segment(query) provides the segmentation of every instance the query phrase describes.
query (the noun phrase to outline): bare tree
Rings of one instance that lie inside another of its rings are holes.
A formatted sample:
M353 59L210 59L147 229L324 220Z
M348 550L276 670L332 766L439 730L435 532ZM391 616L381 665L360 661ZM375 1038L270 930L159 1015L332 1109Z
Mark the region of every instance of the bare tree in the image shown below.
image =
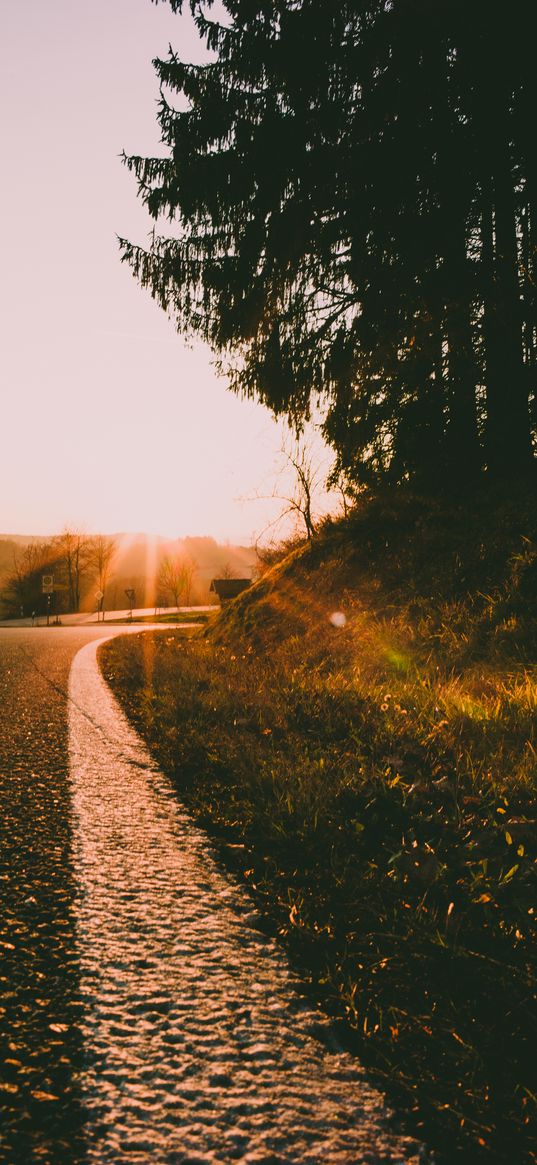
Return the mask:
M184 556L183 561L184 599L186 607L191 605L193 581L197 567L196 561L191 556Z
M165 556L161 561L157 577L157 590L161 595L166 597L167 603L171 595L175 608L179 608L179 600L182 588L181 579L180 567L178 559Z
M318 501L323 489L328 490L332 488L327 481L327 467L314 451L310 442L298 438L291 442L283 442L280 452L283 462L273 490L269 495L256 494L255 499L262 500L276 499L284 503L284 507L274 520L267 525L256 540L256 550L264 535L270 530L280 526L285 519L290 517L295 519L296 530L303 532L310 543L315 536L319 520L318 511Z
M64 561L68 592L68 600L69 610L78 612L80 607L81 585L83 575L90 565L92 554L92 544L90 538L77 529L72 529L65 527L61 534L55 539L55 543Z
M110 577L113 561L117 552L117 541L112 537L104 535L98 535L91 538L90 557L89 561L95 572L95 579L99 591L102 596L99 601L99 607L102 613L102 618L104 622L106 588Z
M186 604L189 605L191 596L193 578L196 567L194 560L189 557L178 556L165 556L161 562L157 578L157 592L169 595L173 598L173 604L178 610L181 598L184 594Z
M316 525L312 507L314 494L321 481L321 472L319 467L315 465L311 450L307 445L297 441L291 449L283 447L282 452L286 457L289 467L294 471L295 479L294 488L291 492L291 496L286 499L289 504L288 512L295 514L304 525L308 541L312 540L316 531Z
M44 540L42 541L36 540L24 546L22 550L16 549L14 553L14 569L17 577L22 578L37 572L49 566L54 561L55 553L53 542Z
M327 483L329 488L339 495L341 503L341 512L343 517L347 518L349 514L356 505L359 495L362 489L350 481L342 470L336 469L329 477Z

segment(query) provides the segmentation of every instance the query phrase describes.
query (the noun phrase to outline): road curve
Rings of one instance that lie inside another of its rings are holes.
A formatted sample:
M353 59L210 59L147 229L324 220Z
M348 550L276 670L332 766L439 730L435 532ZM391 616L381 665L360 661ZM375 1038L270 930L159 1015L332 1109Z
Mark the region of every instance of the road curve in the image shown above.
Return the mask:
M246 896L217 865L205 836L192 823L121 712L97 670L93 640L102 638L102 629L61 629L0 632L0 689L4 716L0 755L4 813L0 891L7 907L2 937L7 972L1 983L0 1017L6 1073L0 1098L7 1114L0 1133L0 1161L15 1165L24 1162L155 1165L159 1163L290 1165L295 1162L385 1165L417 1161L416 1145L392 1132L381 1098L354 1059L330 1044L330 1027L301 1002L282 953L255 929Z

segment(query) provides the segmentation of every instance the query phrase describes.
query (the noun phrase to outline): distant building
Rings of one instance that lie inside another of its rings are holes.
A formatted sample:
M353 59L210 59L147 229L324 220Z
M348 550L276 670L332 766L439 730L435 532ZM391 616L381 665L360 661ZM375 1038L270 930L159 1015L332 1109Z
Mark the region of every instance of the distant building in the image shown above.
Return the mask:
M236 578L223 578L221 579L213 579L210 586L210 592L216 593L221 604L223 604L235 598L252 584L252 579Z

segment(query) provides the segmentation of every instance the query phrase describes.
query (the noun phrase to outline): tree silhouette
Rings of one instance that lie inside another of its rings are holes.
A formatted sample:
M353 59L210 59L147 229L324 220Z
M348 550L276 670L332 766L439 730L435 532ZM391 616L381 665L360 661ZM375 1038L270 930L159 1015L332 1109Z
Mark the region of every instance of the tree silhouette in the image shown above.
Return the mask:
M97 605L97 611L104 623L106 607L106 592L112 570L113 563L117 553L117 540L111 536L99 534L91 539L90 547L89 562L93 570L100 596Z
M337 452L339 468L355 483L411 482L428 491L475 484L483 475L504 481L532 471L535 433L537 164L533 125L537 81L529 39L519 34L531 24L532 0L514 0L509 7L492 0L345 0L337 6L318 0L224 0L225 20L211 19L212 0L191 0L190 7L212 59L202 65L185 64L174 51L155 64L161 84L159 119L165 158L125 157L138 182L140 194L158 227L148 250L121 241L123 259L184 332L200 336L213 346L234 390L258 398L299 427L308 418L312 402L320 399L325 409L325 434ZM173 233L159 233L164 217L173 223ZM169 0L174 11L181 12L181 0Z
M157 580L157 588L160 595L171 595L175 608L179 609L181 599L184 595L186 605L190 605L193 579L196 567L194 560L188 556L180 555L165 555L160 564Z
M92 540L80 530L65 526L60 535L55 538L54 542L62 561L68 597L67 602L67 609L72 612L78 612L80 608L81 591L83 579L90 566L92 555Z

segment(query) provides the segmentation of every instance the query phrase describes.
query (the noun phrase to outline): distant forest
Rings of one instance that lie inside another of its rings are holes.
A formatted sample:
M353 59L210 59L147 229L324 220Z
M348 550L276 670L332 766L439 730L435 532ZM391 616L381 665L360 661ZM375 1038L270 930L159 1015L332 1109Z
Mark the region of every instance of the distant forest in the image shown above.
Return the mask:
M105 611L127 609L131 601L126 591L134 592L133 605L137 607L170 607L212 603L216 599L209 589L213 577L251 577L257 566L257 556L254 549L219 543L211 537L189 537L173 540L142 535L90 536L66 529L59 535L46 539L29 536L0 536L0 617L15 617L46 613L47 601L42 584L43 576L52 576L54 591L51 607L53 614L95 611L100 604Z

